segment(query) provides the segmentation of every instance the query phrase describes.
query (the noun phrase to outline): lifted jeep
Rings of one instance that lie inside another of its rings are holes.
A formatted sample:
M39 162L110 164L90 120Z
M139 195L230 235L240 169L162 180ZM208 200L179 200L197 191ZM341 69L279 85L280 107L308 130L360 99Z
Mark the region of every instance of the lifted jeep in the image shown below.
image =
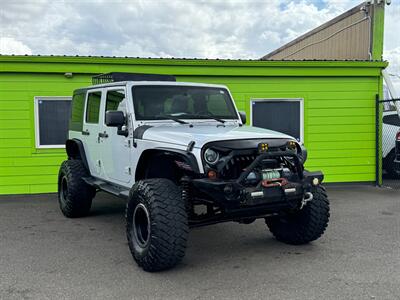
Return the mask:
M206 84L176 82L174 76L162 75L119 73L101 74L93 78L95 85L74 91L68 139L66 143L67 160L61 164L58 180L58 195L61 210L66 217L78 217L88 215L95 192L104 191L127 199L126 214L126 232L130 250L137 264L147 271L157 271L173 267L184 258L189 228L229 221L248 224L259 218L263 218L272 234L280 241L291 244L303 244L318 239L326 229L329 219L329 204L325 190L321 185L323 173L305 171L303 165L307 156L306 150L292 137L278 132L246 126L246 114L237 111L230 92L225 86Z

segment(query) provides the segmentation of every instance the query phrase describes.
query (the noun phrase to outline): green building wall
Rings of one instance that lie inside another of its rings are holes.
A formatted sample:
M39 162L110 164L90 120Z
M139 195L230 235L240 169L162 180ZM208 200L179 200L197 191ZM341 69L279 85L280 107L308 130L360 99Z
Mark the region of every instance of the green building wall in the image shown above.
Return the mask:
M91 84L91 75L113 71L170 74L176 75L178 81L217 83L227 85L231 91L239 109L250 113L250 98L304 98L304 142L310 154L306 166L310 170L322 170L325 174L326 182L375 182L375 95L382 92L381 69L386 67L386 62L326 61L268 61L157 59L84 57L0 56L0 194L21 194L55 192L58 169L60 164L66 157L63 149L36 149L35 141L34 96L71 96L73 90ZM64 77L66 71L73 73L72 79Z

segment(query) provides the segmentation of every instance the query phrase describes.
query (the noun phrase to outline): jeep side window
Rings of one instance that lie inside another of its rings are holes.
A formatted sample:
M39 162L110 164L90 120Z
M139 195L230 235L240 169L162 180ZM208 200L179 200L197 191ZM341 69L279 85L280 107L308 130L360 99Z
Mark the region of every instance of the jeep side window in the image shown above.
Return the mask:
M114 90L110 91L107 91L106 102L105 111L114 110L119 110L119 105L125 97L125 91L123 90Z
M77 131L82 131L83 129L83 121L85 102L85 92L83 91L78 91L74 93L73 97L71 113L70 122L70 130Z
M105 112L115 110L120 110L125 112L125 107L121 107L121 104L122 102L125 98L125 91L123 90L109 90L111 91L107 91L106 97Z
M86 111L86 123L90 123L97 124L99 120L99 116L101 99L101 92L93 92L88 94L88 97Z

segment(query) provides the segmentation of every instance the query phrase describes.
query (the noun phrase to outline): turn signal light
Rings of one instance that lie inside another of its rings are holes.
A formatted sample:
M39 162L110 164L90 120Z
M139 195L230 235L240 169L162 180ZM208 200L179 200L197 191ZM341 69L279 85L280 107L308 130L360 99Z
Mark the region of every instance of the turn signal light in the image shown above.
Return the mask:
M215 179L217 178L217 174L216 171L212 170L209 170L207 174L208 178L211 179Z
M294 141L288 141L287 144L287 148L291 150L296 150L296 142Z

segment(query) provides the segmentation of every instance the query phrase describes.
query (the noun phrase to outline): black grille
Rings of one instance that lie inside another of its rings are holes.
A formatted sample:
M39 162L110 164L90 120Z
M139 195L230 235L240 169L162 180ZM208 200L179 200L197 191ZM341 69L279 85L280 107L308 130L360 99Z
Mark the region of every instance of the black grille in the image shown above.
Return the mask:
M237 155L232 158L225 166L222 170L221 174L224 179L237 179L244 170L245 169L255 160L256 156L257 155Z
M249 167L252 162L257 158L257 154L250 154L246 155L236 155L228 161L228 162L220 172L223 179L237 179L246 168ZM266 169L271 169L279 167L279 159L275 158L265 158L260 163L259 168Z

